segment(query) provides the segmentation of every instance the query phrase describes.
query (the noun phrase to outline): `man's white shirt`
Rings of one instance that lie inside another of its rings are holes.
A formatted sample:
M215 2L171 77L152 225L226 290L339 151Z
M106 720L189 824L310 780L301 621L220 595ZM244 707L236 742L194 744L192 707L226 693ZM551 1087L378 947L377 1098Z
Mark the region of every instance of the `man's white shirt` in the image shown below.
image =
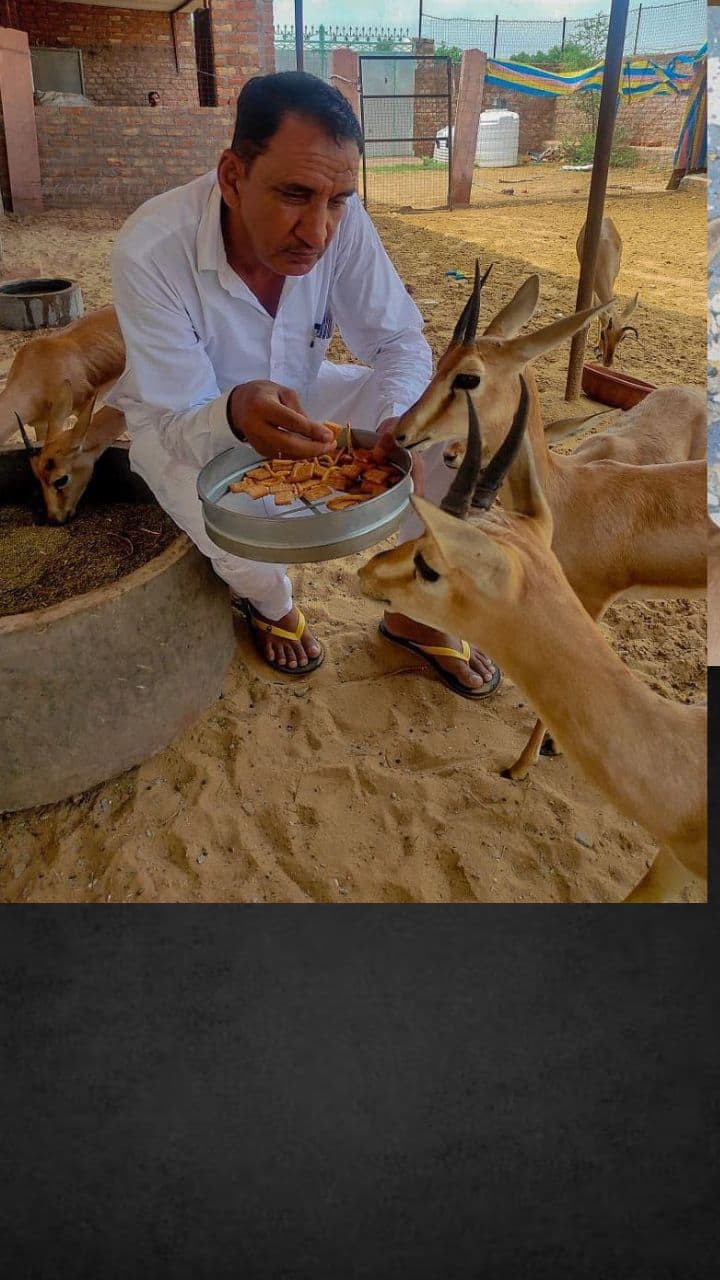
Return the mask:
M295 390L303 404L318 377L334 326L356 358L373 367L379 409L377 421L400 414L415 402L432 377L432 354L422 334L423 319L394 269L358 196L352 196L329 248L312 270L304 276L286 277L276 317L272 317L227 262L220 223L221 195L214 172L150 200L133 213L119 234L112 255L113 298L127 350L125 371L106 400L124 413L131 436L152 429L160 436L163 446L177 460L199 467L236 442L227 422L227 399L234 385L265 378Z

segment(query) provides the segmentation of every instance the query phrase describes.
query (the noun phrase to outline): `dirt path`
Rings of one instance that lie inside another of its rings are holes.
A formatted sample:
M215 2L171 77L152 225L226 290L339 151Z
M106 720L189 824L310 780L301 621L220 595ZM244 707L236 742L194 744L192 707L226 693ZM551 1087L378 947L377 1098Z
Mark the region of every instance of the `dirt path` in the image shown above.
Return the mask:
M358 594L356 557L294 571L298 598L328 649L325 667L306 683L275 679L259 663L243 630L222 700L166 751L120 778L69 802L0 818L0 898L5 901L468 901L617 901L641 873L655 849L640 828L622 818L561 759L543 760L529 781L516 787L498 773L515 756L534 718L520 691L506 682L496 698L480 708L452 696L405 654L384 644L377 634L378 609ZM496 263L484 297L484 315L501 305L529 270L542 269L539 323L574 308L574 236L584 213L579 205L538 205L521 220L516 209L377 218L383 239L427 320L427 333L436 354L443 349L468 289L443 275L453 266L470 275L476 253ZM639 345L626 344L622 367L658 382L705 380L704 270L694 278L705 232L702 200L664 198L646 233L631 231L644 207L634 200L610 206L630 245L620 293L631 292L643 275ZM604 631L638 676L663 694L689 702L704 699L704 612L699 602L629 604L610 610ZM88 308L110 301L108 255L119 217L71 213L5 221L6 259L40 262L43 272L67 272L80 280ZM554 417L569 411L562 401L567 350L544 359L537 372L545 410ZM6 360L23 340L22 335L2 334L0 353ZM662 275L684 283L673 295L659 285Z

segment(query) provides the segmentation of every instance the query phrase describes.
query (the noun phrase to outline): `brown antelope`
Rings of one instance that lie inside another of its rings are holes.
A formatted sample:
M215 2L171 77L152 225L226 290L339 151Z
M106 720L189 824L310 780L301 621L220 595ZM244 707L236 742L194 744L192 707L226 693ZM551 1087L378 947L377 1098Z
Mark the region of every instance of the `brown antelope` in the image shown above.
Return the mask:
M72 411L73 390L68 379L64 381L58 398L52 406L48 421L49 429L44 445L31 445L19 415L17 421L30 458L31 467L40 485L49 520L54 523L63 524L74 515L78 504L91 478L97 458L123 433L125 426L124 414L106 405L94 414L95 399L90 400L81 411L74 426L63 431L63 426Z
M570 456L581 462L605 459L639 465L652 465L705 459L707 452L707 394L690 386L673 386L655 390L639 403L625 413L619 426L586 438L579 443Z
M389 607L440 629L451 629L488 647L537 709L572 761L625 816L639 823L662 845L655 862L625 902L663 901L679 895L691 875L706 880L706 713L703 707L677 705L654 693L624 666L575 596L553 551L553 517L536 468L534 450L524 433L532 397L520 377L520 401L506 440L484 469L477 418L470 395L464 397L470 422L466 457L440 509L416 496L411 500L427 531L419 538L374 556L359 572L362 592ZM509 466L510 507L490 509ZM483 512L479 524L463 523L472 503Z
M638 465L650 465L704 459L707 452L707 398L704 390L686 385L655 389L642 401L622 415L619 425L585 438L574 449L570 457L579 462L607 459ZM555 421L544 428L545 441L550 445L575 435L595 420L615 414L617 410L612 409L587 416ZM464 453L465 441L455 441L444 450L445 463L452 469L457 469Z
M538 475L553 517L553 548L572 588L593 620L599 619L611 602L621 596L650 597L686 596L704 592L706 583L706 467L703 460L644 467L603 460L580 465L571 457L549 451L544 436L540 404L530 363L582 329L597 311L597 307L565 317L535 332L517 336L536 308L539 285L538 276L531 276L489 324L480 338L476 338L480 298L480 275L477 267L475 287L434 376L421 398L401 417L393 432L394 440L406 447L433 439L454 439L467 430L460 390L468 390L481 420L488 448L496 448L513 418L520 395L520 374L525 378L529 393L528 434ZM543 741L543 725L539 719L523 752L507 775L520 780L536 760Z
M40 335L28 341L17 353L9 371L5 387L0 394L0 445L17 430L16 414L25 426L33 427L38 441L44 441L65 380L69 381L72 391L71 412L79 414L93 397L103 395L124 371L125 348L114 307L106 306L55 332Z
M603 308L599 317L599 339L594 353L607 368L613 364L616 350L621 341L631 332L638 339L637 329L626 323L637 307L639 296L638 292L620 313L615 298L615 282L619 273L623 247L620 235L611 219L606 216L602 218L594 280L594 295ZM582 262L585 228L583 223L576 244L577 261Z

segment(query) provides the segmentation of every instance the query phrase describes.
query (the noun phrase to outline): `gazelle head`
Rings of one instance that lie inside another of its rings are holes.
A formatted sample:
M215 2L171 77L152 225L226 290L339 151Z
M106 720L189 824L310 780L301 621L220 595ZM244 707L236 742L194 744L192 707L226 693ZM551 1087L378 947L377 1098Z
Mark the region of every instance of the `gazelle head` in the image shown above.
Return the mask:
M559 345L588 324L603 308L594 307L561 319L533 333L521 336L520 331L536 310L539 291L539 276L533 275L524 282L507 305L501 309L479 337L477 331L482 285L488 273L482 278L476 263L475 285L446 351L439 360L435 376L416 403L402 415L393 432L396 443L409 447L431 440L464 438L467 431L467 415L463 392L469 393L483 425L484 445L489 450L495 448L506 432L518 400L520 375L527 364Z
M73 394L70 382L65 380L52 408L48 423L48 434L42 448L33 450L30 457L31 467L40 485L49 521L61 525L74 515L79 501L88 485L98 456L106 448L109 441L88 443L88 437L95 403L94 399L88 402L78 416L74 426L64 429L73 407Z
M388 607L445 631L481 633L490 649L499 625L508 626L508 610L521 620L528 563L555 559L548 556L553 530L551 514L537 475L531 447L525 431L528 417L529 395L525 380L520 376L520 397L509 433L489 463L482 467L482 444L477 416L469 393L463 396L468 423L467 449L460 468L440 508L419 497L411 500L426 529L422 537L376 555L358 571L363 594L385 602ZM507 477L512 499L512 510L493 508L495 495ZM484 513L477 525L464 523L472 506Z
M638 305L639 292L634 297L619 315L615 315L613 310L605 310L600 316L600 329L598 342L594 349L594 353L597 359L601 359L604 367L610 367L613 363L617 347L626 336L631 333L638 339L638 332L636 328L628 325L627 321L635 311Z

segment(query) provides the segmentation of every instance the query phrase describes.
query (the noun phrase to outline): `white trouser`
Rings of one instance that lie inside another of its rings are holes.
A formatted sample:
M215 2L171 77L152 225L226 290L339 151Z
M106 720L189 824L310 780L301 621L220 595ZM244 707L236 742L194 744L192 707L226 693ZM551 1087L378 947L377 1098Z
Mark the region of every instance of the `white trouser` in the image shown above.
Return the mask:
M211 562L215 571L237 595L248 599L259 613L272 621L283 617L292 608L292 589L285 566L246 560L221 550L205 533L201 506L196 489L198 468L177 461L166 451L153 431L146 429L133 437L130 449L130 467L143 478L163 508ZM303 402L304 410L315 420L349 421L359 430L377 430L379 402L374 371L363 366L336 365L324 361L317 380ZM431 501L439 502L449 486L451 475L443 462L441 441L424 452L425 494ZM417 537L422 530L422 523L412 512L403 521L398 532L399 542Z

